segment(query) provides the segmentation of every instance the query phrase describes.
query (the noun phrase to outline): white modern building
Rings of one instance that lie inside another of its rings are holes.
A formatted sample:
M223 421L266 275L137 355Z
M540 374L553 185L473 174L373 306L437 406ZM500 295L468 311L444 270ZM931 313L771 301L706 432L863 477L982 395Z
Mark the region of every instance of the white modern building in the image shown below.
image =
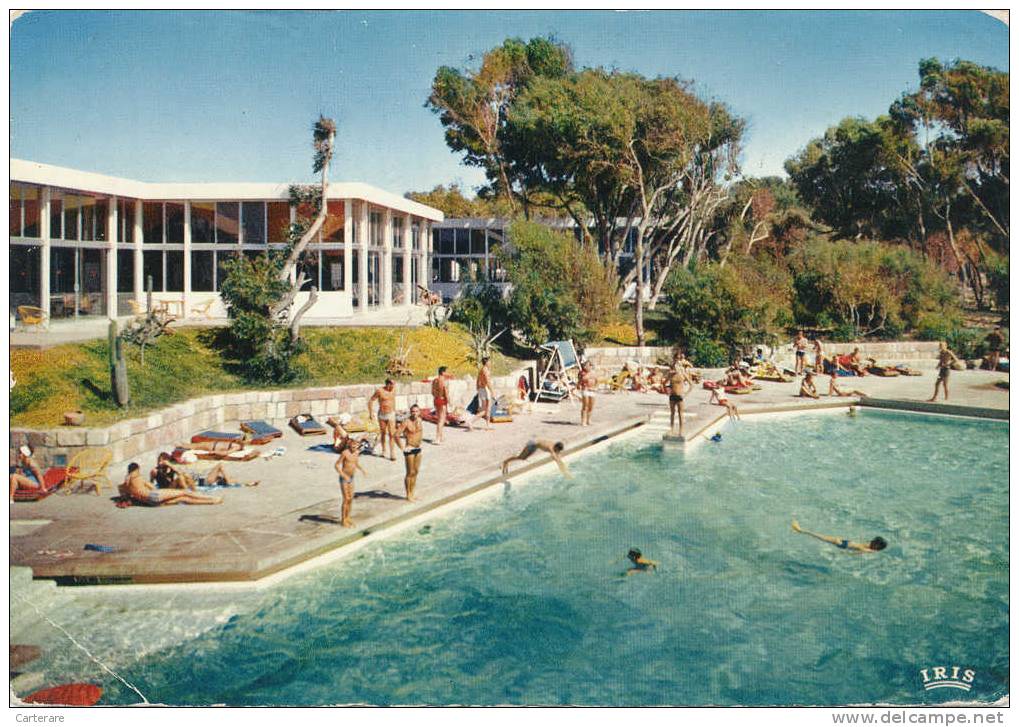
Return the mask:
M218 293L223 281L222 262L241 255L253 256L285 243L286 231L298 212L289 203L289 185L248 183L147 183L10 158L10 312L16 316L21 305L42 309L48 320L126 317L145 305L147 280L151 279L154 300L174 314L187 319L223 318L227 314ZM319 301L307 312L305 320L354 318L374 310L414 305L417 284L429 285L431 226L444 220L440 211L366 184L335 182L328 185L326 222L306 255L306 269L319 292Z

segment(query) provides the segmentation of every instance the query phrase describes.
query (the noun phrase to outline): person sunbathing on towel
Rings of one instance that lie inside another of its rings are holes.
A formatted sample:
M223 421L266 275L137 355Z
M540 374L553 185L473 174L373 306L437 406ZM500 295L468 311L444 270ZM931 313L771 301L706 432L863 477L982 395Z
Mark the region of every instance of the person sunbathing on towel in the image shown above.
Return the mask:
M14 495L16 490L43 490L43 475L41 470L32 458L32 453L28 445L22 445L18 451L16 463L11 469L10 476L10 502L14 502Z
M799 397L818 399L819 395L816 389L813 378L813 372L808 370L805 374L798 394Z
M852 550L858 553L872 553L884 550L887 546L886 540L879 536L874 538L868 543L859 543L853 542L847 539L831 536L818 534L801 528L795 518L792 522L792 528L795 533L805 534L831 544L843 550Z
M221 455L231 454L243 450L246 445L244 442L236 441L214 441L210 442L200 442L188 444L186 448Z
M194 490L198 487L227 487L240 484L247 486L258 486L258 481L242 483L229 477L222 463L217 463L208 472L202 473L187 470L175 464L168 453L164 452L158 456L156 468L150 473L150 480L156 483L158 489L179 489Z
M868 372L864 368L859 348L855 348L848 358L844 360L844 365L851 370L858 376L866 376Z
M128 465L127 474L124 482L119 489L122 496L140 504L152 506L169 505L181 503L185 504L208 505L221 504L224 500L220 497L213 497L197 494L189 491L177 489L159 489L143 479L138 464L133 462Z
M504 476L508 474L508 467L511 462L518 460L525 461L539 449L550 454L564 476L572 479L572 475L567 467L561 458L560 454L564 448L563 442L553 442L549 440L539 439L530 439L518 455L507 458L502 464L502 472Z
M840 396L838 397L851 396L865 397L867 396L864 392L857 390L843 390L839 389L836 383L837 376L834 372L830 374L830 379L828 393L829 396Z

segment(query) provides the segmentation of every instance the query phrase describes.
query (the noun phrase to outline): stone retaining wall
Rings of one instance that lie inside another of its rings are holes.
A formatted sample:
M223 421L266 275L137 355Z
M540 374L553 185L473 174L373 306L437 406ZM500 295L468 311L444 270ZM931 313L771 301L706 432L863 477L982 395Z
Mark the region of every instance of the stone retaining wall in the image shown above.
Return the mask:
M821 343L826 356L847 354L858 348L864 358L871 357L884 364L910 363L922 368L926 362L933 366L938 354L939 342L919 341L848 343L825 342ZM635 360L642 364L651 364L660 358L671 357L672 348L664 346L642 347L591 347L585 350L585 356L593 361L598 370L618 371L626 360ZM777 363L791 365L794 361L794 350L792 344L788 343L774 349L774 359ZM813 355L812 350L808 350L808 356L812 361ZM770 350L764 345L765 354Z
M112 462L119 463L171 448L177 444L189 442L192 435L203 430L218 429L237 431L236 423L242 420L261 419L281 428L295 415L306 413L322 418L343 413L366 414L368 400L376 388L377 384L364 384L289 390L241 392L208 396L190 400L136 419L123 421L105 428L61 427L47 430L11 429L10 444L12 450L27 443L42 464L48 466L64 464L78 452L87 447L109 447L113 453ZM416 403L426 409L432 406L431 383L416 381L397 385L396 407L401 411ZM475 394L473 376L450 380L449 390L451 406L466 406ZM494 388L497 395L514 392L521 374L532 380L533 363L506 376L494 377Z

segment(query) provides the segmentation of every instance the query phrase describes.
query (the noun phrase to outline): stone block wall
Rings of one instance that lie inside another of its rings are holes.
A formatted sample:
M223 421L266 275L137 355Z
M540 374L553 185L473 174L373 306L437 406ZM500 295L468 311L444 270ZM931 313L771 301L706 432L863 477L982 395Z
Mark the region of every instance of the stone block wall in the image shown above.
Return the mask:
M123 421L105 428L65 427L43 430L12 428L10 435L11 457L18 447L27 443L43 466L62 465L87 447L110 447L115 465L137 459L147 462L159 452L190 441L191 436L201 431L211 429L238 431L237 424L241 420L260 419L282 429L293 416L307 412L322 418L343 413L366 417L368 400L378 385L368 384L288 390L240 392L207 396L186 401L139 418ZM403 410L416 403L423 408L432 408L431 382L415 381L397 384L397 408ZM451 406L466 406L476 393L473 376L450 380L449 387ZM494 388L497 395L513 393L521 374L533 381L532 364L508 375L494 378Z

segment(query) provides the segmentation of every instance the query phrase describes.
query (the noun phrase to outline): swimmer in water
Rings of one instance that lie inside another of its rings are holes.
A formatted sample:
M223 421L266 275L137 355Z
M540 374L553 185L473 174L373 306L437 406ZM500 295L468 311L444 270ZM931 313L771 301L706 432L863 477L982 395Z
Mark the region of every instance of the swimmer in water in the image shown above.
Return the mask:
M631 562L633 566L627 570L626 575L628 576L634 573L641 572L645 572L651 570L656 570L658 563L645 558L639 549L633 548L628 552L627 557Z
M887 546L887 542L881 537L875 537L868 543L859 543L853 542L847 539L818 534L801 528L795 518L792 522L792 528L794 532L808 535L815 538L834 545L839 548L845 550L851 550L860 553L872 553L884 550Z

